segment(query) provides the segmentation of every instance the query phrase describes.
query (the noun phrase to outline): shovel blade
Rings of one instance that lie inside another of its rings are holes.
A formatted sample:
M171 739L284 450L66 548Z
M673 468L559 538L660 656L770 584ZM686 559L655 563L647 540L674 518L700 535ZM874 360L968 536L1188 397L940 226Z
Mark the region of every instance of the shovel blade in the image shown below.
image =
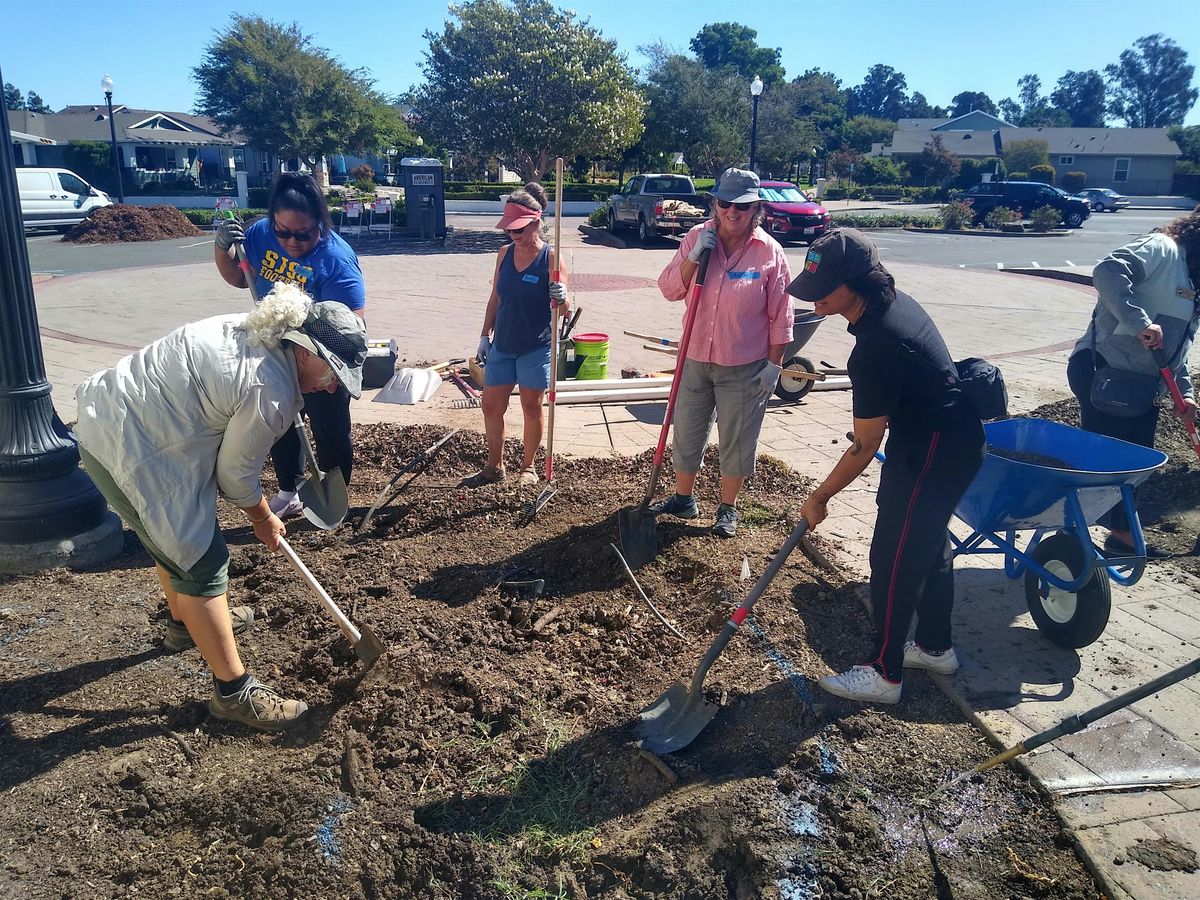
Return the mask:
M340 468L335 468L324 474L311 473L297 486L297 493L303 505L303 515L317 527L323 530L334 530L345 518L348 511L348 493L346 484Z
M719 705L707 702L702 693L692 694L682 682L677 682L641 713L642 722L639 731L638 746L660 755L677 751L691 743L719 711Z
M622 554L632 570L638 570L652 561L658 554L658 542L655 517L647 511L644 506L622 508L618 513L618 521Z
M365 671L370 670L373 666L386 652L386 647L369 626L363 626L360 630L360 639L354 646L355 653L363 664Z

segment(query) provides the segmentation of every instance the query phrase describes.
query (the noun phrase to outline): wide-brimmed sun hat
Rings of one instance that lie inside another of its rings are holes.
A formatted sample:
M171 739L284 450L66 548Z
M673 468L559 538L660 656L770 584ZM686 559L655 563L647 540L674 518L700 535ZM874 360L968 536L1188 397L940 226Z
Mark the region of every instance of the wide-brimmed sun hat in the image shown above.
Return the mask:
M788 286L787 293L804 302L815 302L824 298L843 284L867 274L879 264L878 253L873 243L860 231L850 228L836 228L826 233L811 244L806 254L802 270Z
M541 213L533 210L514 202L507 202L504 207L503 215L496 225L496 229L508 230L523 227L541 219Z
M362 391L362 366L367 354L366 330L364 320L342 303L335 301L324 301L313 304L305 321L299 328L287 331L281 338L305 348L328 364L339 381L354 398L360 398Z
M742 202L752 202L760 200L759 188L760 182L758 175L752 171L736 168L725 169L711 191L707 193L715 199L733 203Z

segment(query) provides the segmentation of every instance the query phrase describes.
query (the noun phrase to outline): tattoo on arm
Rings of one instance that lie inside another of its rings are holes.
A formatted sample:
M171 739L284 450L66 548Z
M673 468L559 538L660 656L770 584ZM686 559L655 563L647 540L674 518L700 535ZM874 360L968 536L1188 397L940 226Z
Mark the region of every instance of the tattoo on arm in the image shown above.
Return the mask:
M850 456L858 456L862 451L862 441L856 437L854 437L852 446L849 451Z

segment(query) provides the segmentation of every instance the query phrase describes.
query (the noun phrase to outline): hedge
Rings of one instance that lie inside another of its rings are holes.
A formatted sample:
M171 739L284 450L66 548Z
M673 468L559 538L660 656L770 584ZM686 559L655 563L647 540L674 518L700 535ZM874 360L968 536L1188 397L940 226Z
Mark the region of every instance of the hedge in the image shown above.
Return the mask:
M924 203L942 202L948 198L948 189L940 186L925 187L921 186L877 185L858 185L834 184L827 188L824 199L835 200L853 199L864 200L872 200L876 194L889 195L901 194L902 199L909 202Z
M876 214L872 215L851 212L843 213L833 212L831 217L835 225L860 229L885 228L897 228L910 225L917 227L940 227L939 217L935 215L923 215L903 213Z

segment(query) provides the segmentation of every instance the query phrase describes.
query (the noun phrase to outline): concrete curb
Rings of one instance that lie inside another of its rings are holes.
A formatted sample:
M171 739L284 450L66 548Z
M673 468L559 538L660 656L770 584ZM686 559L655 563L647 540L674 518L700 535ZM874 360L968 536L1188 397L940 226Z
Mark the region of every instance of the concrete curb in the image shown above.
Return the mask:
M914 233L947 234L986 237L1023 238L1039 238L1068 236L1074 233L1074 230L1058 229L1046 232L1007 232L994 230L974 229L957 229L923 228L905 225L903 230Z
M1090 273L1081 273L1045 268L1013 268L1005 268L1003 272L1051 279L1085 285L1089 287L1093 286L1093 280Z
M614 235L607 228L599 228L585 224L580 224L578 227L579 232L599 243L617 249L629 249L628 242Z

